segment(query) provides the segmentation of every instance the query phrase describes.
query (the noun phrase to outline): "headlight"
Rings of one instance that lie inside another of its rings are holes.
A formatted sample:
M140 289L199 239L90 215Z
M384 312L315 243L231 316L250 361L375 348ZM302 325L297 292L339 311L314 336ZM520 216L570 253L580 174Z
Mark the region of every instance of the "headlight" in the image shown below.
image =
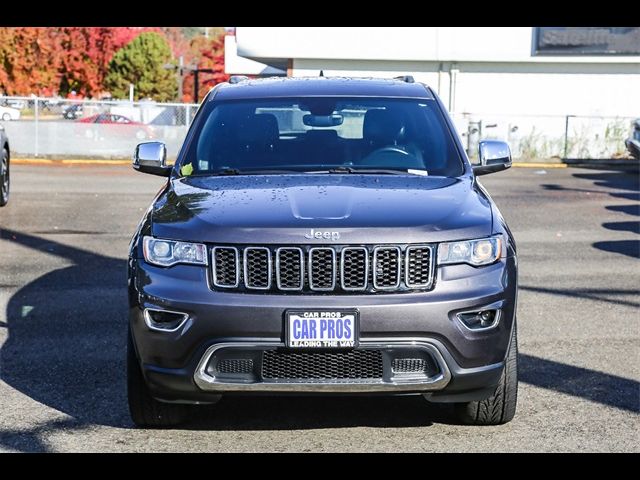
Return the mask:
M438 265L448 264L467 263L474 266L478 266L491 264L503 255L504 242L501 235L480 239L455 242L441 243L438 247Z
M207 265L206 245L202 244L158 239L148 236L143 237L143 251L146 262L156 265L163 266L171 266L179 263L203 265Z

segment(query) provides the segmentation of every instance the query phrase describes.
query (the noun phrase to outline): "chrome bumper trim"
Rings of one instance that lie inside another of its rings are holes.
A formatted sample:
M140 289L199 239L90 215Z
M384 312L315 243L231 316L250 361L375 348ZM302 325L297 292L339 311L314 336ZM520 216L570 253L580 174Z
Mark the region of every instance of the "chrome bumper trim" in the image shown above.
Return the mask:
M291 381L283 382L255 382L247 383L218 381L215 377L206 372L207 367L215 352L224 348L253 348L260 349L284 347L283 342L232 342L215 344L208 348L199 362L194 375L194 380L197 386L204 391L217 392L287 392L291 393L300 392L348 393L403 392L425 392L443 389L449 382L451 378L451 373L442 355L436 346L426 339L395 339L378 339L372 340L360 339L359 348L374 349L386 349L405 346L425 349L430 353L440 369L440 373L425 380L413 378L397 379L392 382L376 381L304 382Z

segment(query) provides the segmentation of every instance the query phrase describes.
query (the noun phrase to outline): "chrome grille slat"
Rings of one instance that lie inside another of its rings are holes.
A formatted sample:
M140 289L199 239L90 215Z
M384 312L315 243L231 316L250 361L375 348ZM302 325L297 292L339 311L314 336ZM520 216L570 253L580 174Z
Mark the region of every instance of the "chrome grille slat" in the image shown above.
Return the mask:
M243 260L244 272L244 283L246 288L258 290L267 290L271 288L272 268L271 251L265 247L246 247L244 250Z
M334 291L336 284L336 253L334 248L324 247L314 247L309 250L308 265L308 277L310 291Z
M401 272L401 251L399 247L382 246L374 248L373 269L373 284L376 289L385 290L396 289L400 286Z
M233 247L214 247L212 250L213 280L213 285L217 287L226 288L237 288L239 284L240 271L239 260L239 253L237 248Z
M366 290L368 283L369 261L368 249L364 247L344 247L341 252L340 272L341 274L341 286L343 290L352 291Z
M410 245L405 252L405 284L411 288L428 288L431 284L433 280L434 258L434 250L432 246L426 245Z
M345 245L315 246L311 245L293 246L250 245L246 246L216 246L211 248L211 266L212 288L281 293L303 293L330 292L346 294L361 292L374 294L432 289L435 279L435 244L403 244L399 245Z
M304 285L304 253L302 249L298 247L281 247L276 250L276 282L278 289L286 291L299 291L303 289Z

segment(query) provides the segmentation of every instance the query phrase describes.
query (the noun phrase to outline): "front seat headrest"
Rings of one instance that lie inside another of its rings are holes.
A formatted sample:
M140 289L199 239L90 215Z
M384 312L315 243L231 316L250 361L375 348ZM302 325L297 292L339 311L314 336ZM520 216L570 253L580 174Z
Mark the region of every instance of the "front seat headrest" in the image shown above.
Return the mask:
M373 109L366 112L364 119L363 130L363 137L370 145L392 145L402 140L405 132L405 125L400 115L394 112L388 110L378 109Z
M271 114L256 114L246 118L242 123L237 132L238 141L246 147L251 149L272 150L279 138L279 132L277 120L275 116Z

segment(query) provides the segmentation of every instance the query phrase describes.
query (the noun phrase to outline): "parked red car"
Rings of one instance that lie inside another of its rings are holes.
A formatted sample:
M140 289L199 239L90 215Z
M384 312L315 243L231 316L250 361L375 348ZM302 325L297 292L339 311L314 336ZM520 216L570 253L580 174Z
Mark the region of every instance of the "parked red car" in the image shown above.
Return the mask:
M137 140L142 140L154 138L154 130L146 124L134 121L124 116L107 113L100 113L75 121L80 124L103 124L103 127L96 128L92 128L88 125L78 126L76 134L90 138L103 139L110 135L124 136L129 137L134 135Z

